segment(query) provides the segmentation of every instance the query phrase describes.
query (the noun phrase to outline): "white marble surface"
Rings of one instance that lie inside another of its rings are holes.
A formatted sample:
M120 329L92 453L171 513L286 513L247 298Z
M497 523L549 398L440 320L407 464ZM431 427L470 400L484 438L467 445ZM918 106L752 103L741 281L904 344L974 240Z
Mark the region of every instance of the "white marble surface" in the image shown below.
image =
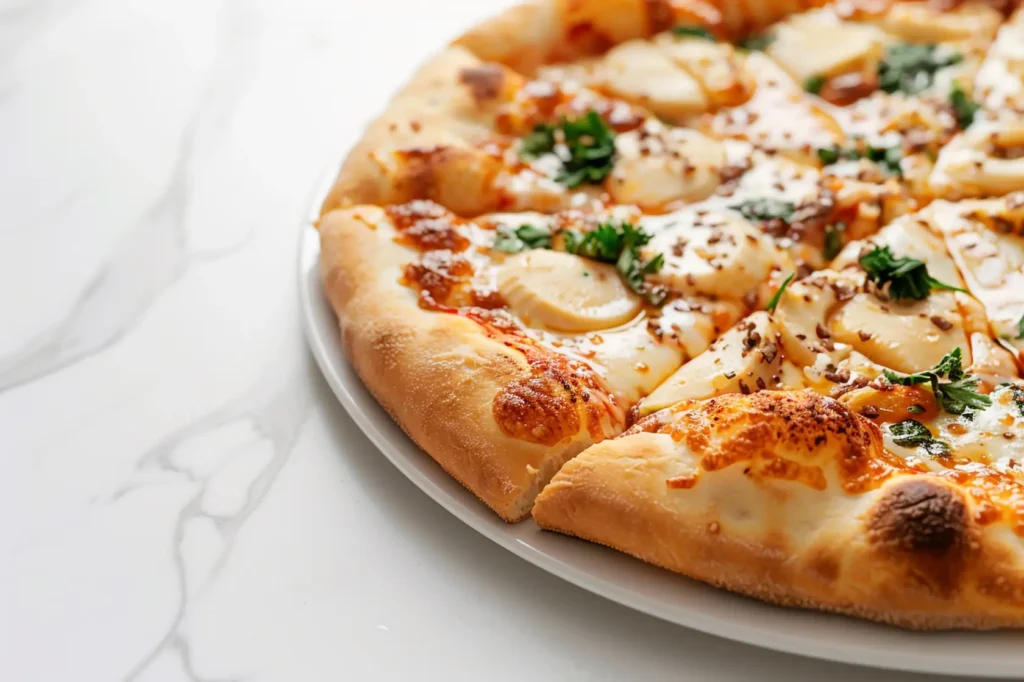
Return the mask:
M336 160L415 62L467 24L505 3L373 0L0 0L0 680L12 682L401 680L798 679L863 680L925 679L817 662L754 649L661 623L571 587L499 549L436 506L379 456L332 399L305 349L297 317L295 269L296 227L318 175Z

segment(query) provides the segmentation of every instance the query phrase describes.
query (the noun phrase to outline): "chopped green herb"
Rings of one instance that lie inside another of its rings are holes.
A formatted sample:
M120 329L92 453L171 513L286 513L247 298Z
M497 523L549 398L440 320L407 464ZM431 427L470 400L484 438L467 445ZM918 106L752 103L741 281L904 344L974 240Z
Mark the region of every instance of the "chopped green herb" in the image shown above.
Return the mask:
M792 220L796 208L793 203L771 198L760 198L747 200L730 208L739 211L746 219L754 221L765 221L778 219L788 223Z
M831 147L817 149L817 154L823 165L830 165L839 161L843 156L843 150L836 146Z
M816 95L820 93L826 81L826 78L820 75L813 75L806 78L803 84L804 91Z
M912 419L908 419L888 426L889 431L895 444L904 447L919 447L931 456L946 456L950 454L950 446L943 441L935 439L929 429L922 423Z
M980 107L961 87L958 82L954 82L949 95L951 105L957 120L958 124L961 129L966 129L973 123L975 116Z
M876 247L871 252L861 257L859 262L871 281L880 287L889 284L888 294L893 300L910 299L925 299L932 289L952 290L967 293L963 289L944 283L933 278L928 274L927 267L923 261L909 257L897 258L892 254L888 246Z
M659 305L664 301L667 294L666 289L658 287L650 288L645 286L644 276L658 273L664 265L664 258L662 254L658 254L646 262L642 260L638 249L650 241L651 236L641 228L626 222L614 223L601 223L595 230L582 235L574 231L567 231L563 236L565 250L576 255L603 262L614 263L619 273L634 292L643 296L654 305Z
M795 277L795 272L789 274L784 280L768 302L766 308L768 312L774 312L778 305L785 290Z
M844 160L856 160L862 158L866 158L883 166L885 170L892 174L898 175L902 174L900 163L903 155L902 148L898 146L888 147L876 147L869 145L864 148L863 154L856 146L844 148L836 146L821 148L817 149L818 159L826 166Z
M969 409L984 410L992 404L991 398L976 391L979 382L977 378L965 372L962 367L962 350L958 347L949 353L931 370L909 375L901 375L886 369L883 374L890 383L908 386L930 383L934 395L946 412L957 415L962 415ZM947 382L940 382L939 378L948 378Z
M767 33L757 34L747 37L737 45L742 49L750 51L764 51L769 45L775 41L775 36Z
M520 146L520 155L527 159L531 159L553 151L556 143L555 134L556 126L545 123L538 123L531 132L524 137Z
M557 176L557 181L573 189L585 183L600 183L611 171L615 156L614 133L592 109L579 119L562 118L556 125L542 123L534 127L533 131L524 137L520 146L520 155L530 160L546 153L558 153L562 161L562 167ZM557 149L560 136L565 148L564 156Z
M825 227L825 239L824 243L823 254L826 259L830 260L836 257L842 249L843 244L842 233L846 228L845 223L839 222Z
M510 253L516 253L526 250L540 248L551 248L551 234L547 229L525 224L513 230L509 230L503 227L499 228L493 247L494 250Z
M920 414L926 410L923 406L916 404L907 407L907 411L912 414Z
M1024 339L1024 314L1020 319L1017 324L1017 339Z
M890 93L901 91L909 95L918 94L932 85L936 72L941 69L959 63L963 58L962 54L933 44L902 43L888 46L883 59L879 64L878 70L880 90Z
M701 26L679 25L672 28L672 33L679 36L699 38L715 42L717 42L717 38L707 29Z

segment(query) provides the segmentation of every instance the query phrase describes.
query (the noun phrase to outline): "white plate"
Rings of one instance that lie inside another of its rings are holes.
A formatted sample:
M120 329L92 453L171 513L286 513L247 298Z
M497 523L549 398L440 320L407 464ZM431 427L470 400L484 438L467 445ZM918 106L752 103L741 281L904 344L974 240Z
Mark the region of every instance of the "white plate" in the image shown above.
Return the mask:
M335 317L321 289L318 266L320 240L315 229L307 223L300 234L299 272L301 305L307 341L325 377L343 407L380 451L411 481L460 520L513 553L547 571L596 594L667 621L734 640L800 655L849 663L924 672L1020 678L1024 672L1024 633L913 633L833 615L775 607L699 583L646 564L603 547L540 530L531 520L508 526L452 478L412 442L370 395L344 356Z

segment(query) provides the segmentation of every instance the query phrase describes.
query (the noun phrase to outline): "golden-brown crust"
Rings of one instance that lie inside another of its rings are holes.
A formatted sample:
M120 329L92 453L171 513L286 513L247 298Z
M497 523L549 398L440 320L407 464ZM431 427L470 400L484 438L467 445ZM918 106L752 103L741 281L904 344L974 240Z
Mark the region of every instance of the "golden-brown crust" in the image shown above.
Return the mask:
M395 241L395 232L382 208L360 206L328 213L321 221L321 267L325 291L340 321L344 348L364 383L414 441L452 475L507 521L517 521L528 515L534 496L564 462L611 428L613 419L596 424L595 400L579 400L579 378L561 376L558 367L547 368L541 350L539 361L488 335L480 324L464 316L420 309L415 290L400 283L404 266L418 254ZM501 418L507 415L528 433L511 433ZM561 377L556 390L538 384L550 383L554 377Z
M593 446L567 464L538 497L533 514L540 526L607 545L646 561L725 588L774 603L839 612L914 629L1024 627L1024 560L1020 540L1005 523L983 524L976 519L977 504L962 486L938 475L918 472L886 458L875 426L829 399L812 394L764 392L747 396L733 395L684 406L661 428L649 417L648 430L637 428L618 438ZM811 480L772 475L777 458L802 467L820 467L828 488L820 490ZM866 477L851 470L848 463L866 458L886 465ZM808 450L807 439L826 438ZM861 485L843 486L859 478Z

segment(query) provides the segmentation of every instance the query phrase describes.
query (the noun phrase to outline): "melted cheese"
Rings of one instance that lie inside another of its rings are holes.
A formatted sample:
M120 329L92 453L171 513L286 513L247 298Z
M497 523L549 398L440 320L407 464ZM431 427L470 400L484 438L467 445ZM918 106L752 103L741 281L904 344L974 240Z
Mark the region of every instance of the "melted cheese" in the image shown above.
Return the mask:
M929 181L935 194L949 198L1003 195L1024 188L1024 114L1004 112L997 117L979 117L969 129L956 137L941 151Z
M726 393L750 392L779 386L781 379L779 375L782 355L774 340L776 331L767 313L759 312L750 316L741 324L728 331L705 352L682 367L662 384L647 398L640 403L640 415L646 415L684 400L708 398Z
M728 43L714 42L702 39L680 37L669 32L661 34L655 38L654 43L666 53L672 60L696 79L708 97L712 106L716 108L741 104L751 96L755 86L753 78L745 69L745 59Z
M999 28L1002 18L998 11L982 3L969 3L947 10L936 10L928 2L897 2L881 17L878 23L886 31L906 41L922 43L934 43L966 40L980 38L991 38Z
M734 212L690 208L664 216L646 219L643 226L655 232L655 236L645 250L649 257L659 253L664 256L665 266L652 279L666 284L674 291L683 292L689 296L703 296L739 300L750 294L760 298L760 290L774 270L780 267L793 267L790 259L756 228Z
M1011 22L1002 26L975 78L975 96L990 110L996 111L1012 107L1019 109L1024 108L1024 9L1020 9Z
M657 209L674 201L692 202L706 198L719 186L720 172L726 161L725 147L721 143L693 130L682 128L670 128L656 121L649 121L638 129L619 135L616 139L616 146L619 156L612 173L605 183L609 193L616 202L639 205L643 209Z

